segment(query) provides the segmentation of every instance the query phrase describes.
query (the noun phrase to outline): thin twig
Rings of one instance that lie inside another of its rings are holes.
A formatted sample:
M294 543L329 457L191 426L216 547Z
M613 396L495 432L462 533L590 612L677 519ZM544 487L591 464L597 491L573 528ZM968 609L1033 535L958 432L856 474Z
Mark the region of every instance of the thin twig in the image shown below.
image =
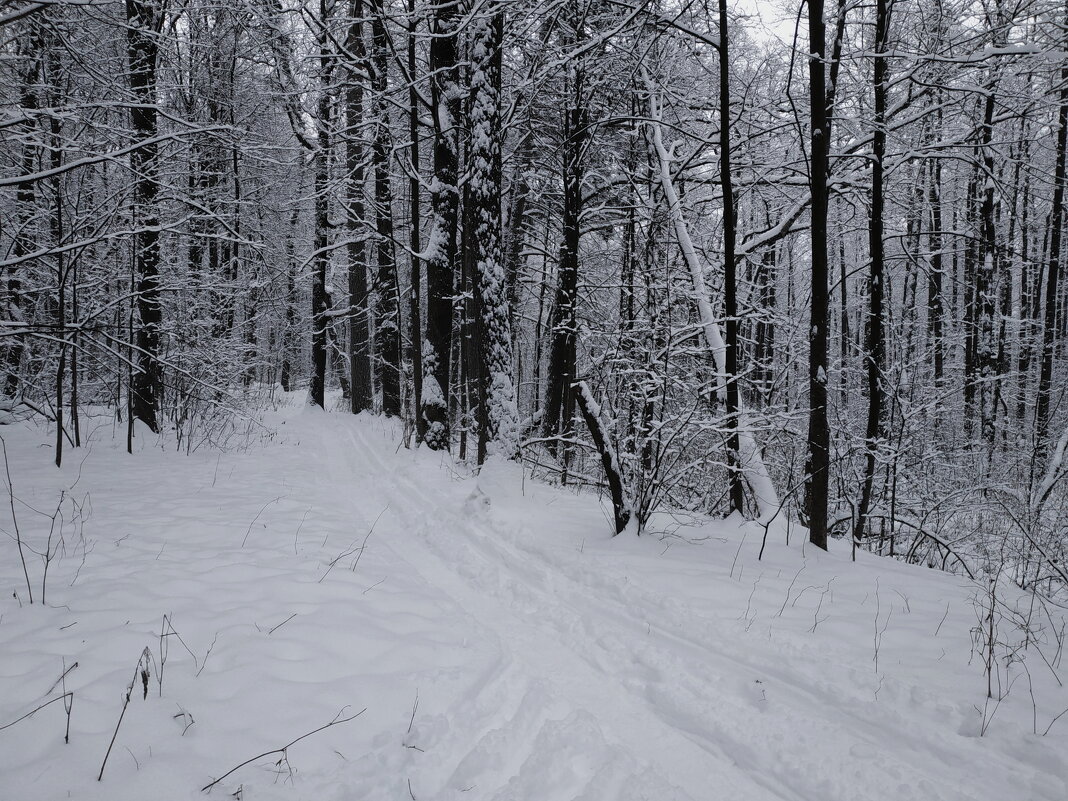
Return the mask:
M7 729L30 717L42 709L58 701L62 701L69 697L73 699L73 691L68 691L62 695L45 702L13 721L0 727L0 731Z
M32 587L24 554L22 541L15 510L15 499L6 446L4 438L0 435L0 446L3 452L5 469L9 493L9 499L16 541L20 559L23 568L25 580L29 597L29 603L33 605L33 600Z
M242 762L218 778L201 788L201 792L208 792L216 785L243 767L252 763L264 757L276 754L284 755L289 748L302 740L328 728L348 722L362 715L366 708L359 712L346 718L336 717L330 722L298 737L281 747L264 752Z

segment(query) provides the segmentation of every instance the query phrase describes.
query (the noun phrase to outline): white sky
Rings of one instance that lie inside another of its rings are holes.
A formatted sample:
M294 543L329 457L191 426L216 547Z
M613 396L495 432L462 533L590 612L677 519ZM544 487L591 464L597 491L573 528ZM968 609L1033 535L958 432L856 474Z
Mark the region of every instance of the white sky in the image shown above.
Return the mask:
M799 0L728 0L736 14L750 16L747 26L754 37L758 38L762 28L768 38L776 38L788 45L792 42ZM808 27L803 18L800 34L804 35Z

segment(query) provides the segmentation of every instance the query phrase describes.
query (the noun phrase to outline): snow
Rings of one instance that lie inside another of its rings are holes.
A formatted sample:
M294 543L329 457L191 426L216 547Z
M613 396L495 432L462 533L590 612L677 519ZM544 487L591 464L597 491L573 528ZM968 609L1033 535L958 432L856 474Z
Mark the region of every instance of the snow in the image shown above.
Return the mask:
M1040 736L1068 699L1032 644L1008 661L999 645L993 701L987 701L980 623L985 626L985 590L958 577L860 553L855 564L836 541L827 553L806 545L805 531L778 518L769 528L764 558L757 560L765 528L756 522L652 519L652 536L611 538L607 501L533 481L513 462L492 458L476 476L443 453L405 450L397 422L304 409L295 399L265 419L265 433L232 450L178 455L149 435L127 456L121 431L98 423L85 449L68 452L62 471L52 467L48 430L17 422L0 428L9 456L20 529L27 544L41 551L49 526L31 507L51 514L62 492L84 505L80 541L76 516L68 512L60 556L50 565L47 606L28 604L14 540L0 539L0 727L66 690L74 693L68 746L63 741L65 714L59 702L0 732L0 798L6 801L200 799L203 787L249 758L276 749L342 715L362 714L235 771L211 790L212 798L266 799L530 799L736 799L1046 800L1068 797L1068 714ZM137 662L146 647L154 657L146 700L138 679L100 783L96 779ZM996 615L999 642L1023 642L1004 612ZM1039 641L1058 673L1056 642L1048 629ZM999 609L1026 608L1030 599L1006 594ZM42 564L32 556L27 570L39 586ZM9 509L0 525L13 534Z

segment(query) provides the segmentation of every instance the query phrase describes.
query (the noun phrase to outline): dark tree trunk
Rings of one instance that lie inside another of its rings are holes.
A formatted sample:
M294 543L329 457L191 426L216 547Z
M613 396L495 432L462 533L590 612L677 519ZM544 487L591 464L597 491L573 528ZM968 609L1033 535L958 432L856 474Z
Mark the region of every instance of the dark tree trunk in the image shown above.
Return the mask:
M510 207L507 222L507 232L505 238L504 257L509 307L513 316L519 299L519 281L525 240L530 189L527 176L534 156L534 142L532 136L528 136L521 146L512 182Z
M718 0L720 37L719 58L720 130L720 179L723 203L724 282L726 405L728 436L728 458L732 468L730 478L730 502L732 511L744 512L743 480L740 471L738 426L740 409L738 380L739 370L739 343L737 293L736 235L737 217L735 211L731 172L730 117L730 91L727 5L726 0Z
M424 440L432 450L448 449L450 442L449 405L450 369L454 286L457 274L457 234L459 209L458 182L458 155L456 151L456 124L460 113L458 83L459 73L457 62L457 29L461 20L458 5L447 3L435 6L432 18L429 63L431 74L431 111L434 123L434 176L432 249L426 261L427 283L427 314L423 364L423 382L420 409L426 429Z
M6 316L14 323L25 323L20 273L22 260L35 249L36 192L32 181L22 181L16 185L16 229L12 245L12 255L19 262L7 268L6 291ZM31 59L21 86L20 107L27 120L18 127L26 138L22 145L21 171L24 176L33 173L39 149L30 140L34 125L32 121L33 113L39 106L36 89L40 76L43 51L41 26L36 18L31 24L31 32L27 38L24 53ZM3 392L6 397L12 398L18 393L25 340L23 335L6 337L5 372Z
M563 149L563 186L562 241L560 250L557 291L553 310L544 422L545 435L567 438L573 429L574 402L573 387L576 369L577 331L578 252L581 236L582 188L584 176L584 156L588 135L586 104L584 98L584 73L581 61L572 62L569 75L570 105L564 112ZM577 47L585 39L577 8L572 15L570 35ZM565 446L563 460L566 472L570 446Z
M827 548L830 437L827 417L828 267L827 253L828 157L828 122L824 64L826 48L823 14L823 0L809 0L809 31L810 51L809 64L811 120L810 164L811 220L811 296L809 342L809 395L808 458L806 468L806 506L811 542L819 548Z
M137 310L139 321L136 338L136 370L131 388L132 414L154 432L159 430L157 414L162 383L159 355L161 312L159 281L160 241L157 203L158 187L158 146L153 140L158 134L156 89L157 37L164 20L163 10L155 0L126 0L127 42L130 88L137 103L130 110L135 136L143 144L130 155L131 170L135 174L134 201L137 232L134 237L135 265L137 280Z
M1061 263L1062 228L1064 220L1064 195L1066 180L1066 152L1068 148L1068 62L1061 68L1060 81L1057 140L1054 179L1054 190L1050 215L1050 233L1045 288L1044 322L1041 341L1041 358L1035 417L1036 443L1040 456L1044 456L1049 450L1048 434L1050 419L1050 399L1052 387L1052 373L1056 341L1057 309Z
M410 220L409 246L412 252L410 267L410 291L409 306L410 358L412 366L413 391L411 407L415 425L417 441L423 441L426 431L426 422L419 408L423 381L421 303L421 260L416 254L421 251L421 202L419 97L415 82L417 68L415 39L417 23L415 0L409 0L408 11L410 18L407 47L407 62L409 85L409 108L410 162L411 176L409 184Z
M931 256L927 293L928 332L931 350L933 377L936 387L940 387L943 380L944 368L944 336L943 332L944 318L943 281L944 277L942 217L942 169L941 160L936 158L930 168L931 173L928 191L928 201L930 208L930 228L928 239Z
M351 17L346 36L346 49L353 60L347 69L345 155L347 173L347 230L349 241L347 246L349 311L349 360L350 410L354 415L371 409L373 404L371 369L364 191L365 169L361 127L364 123L364 81L368 70L363 29L363 0L352 0Z
M866 356L868 403L866 434L866 460L863 484L854 533L854 543L865 537L877 464L879 442L883 435L883 373L885 365L884 316L884 244L883 240L884 190L884 163L886 144L886 107L888 74L886 54L892 0L876 0L875 48L873 62L874 116L872 156L872 178L869 241L870 270L869 279L869 309L866 331Z
M393 201L389 167L391 148L389 117L387 66L392 47L386 32L382 0L372 0L372 78L373 82L375 131L372 152L374 167L376 231L375 331L375 342L380 372L380 384L382 392L382 409L385 416L402 416L401 387L401 350L399 294L393 227L392 205Z
M624 531L633 514L630 501L624 488L617 454L600 414L600 405L595 401L587 384L583 381L575 384L578 407L590 432L597 450L600 456L608 483L613 505L615 534Z
M311 301L312 323L312 371L309 395L309 403L325 408L325 393L327 358L327 327L330 322L327 315L326 280L329 263L329 199L328 190L330 165L332 109L331 96L331 81L334 59L327 30L332 5L326 0L320 0L318 43L319 51L319 93L316 122L318 139L313 156L314 172L314 252Z
M992 76L985 96L982 132L983 181L980 214L980 252L976 267L975 298L978 321L976 353L976 365L980 387L980 415L982 437L988 443L993 443L995 434L994 385L997 381L998 362L996 325L997 305L997 262L995 212L995 182L993 142L993 121L995 106L995 80Z

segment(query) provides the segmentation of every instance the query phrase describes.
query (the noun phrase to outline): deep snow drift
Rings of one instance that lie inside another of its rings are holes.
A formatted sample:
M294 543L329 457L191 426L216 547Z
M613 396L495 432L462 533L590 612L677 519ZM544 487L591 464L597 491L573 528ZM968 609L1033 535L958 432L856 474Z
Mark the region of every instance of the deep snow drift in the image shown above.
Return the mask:
M661 519L650 536L610 538L609 514L594 497L535 483L514 465L490 464L477 478L442 455L400 448L400 431L387 421L293 408L268 416L274 434L240 452L178 455L150 437L129 457L106 424L56 471L46 430L22 424L0 427L9 455L19 527L25 544L42 552L62 490L62 542L47 579L47 605L30 604L14 539L0 537L0 727L70 691L70 744L63 744L67 717L60 701L0 732L0 798L4 801L201 799L201 788L257 754L272 751L334 720L360 714L241 767L210 789L212 797L244 799L474 799L825 800L1068 799L1068 714L1041 735L1068 702L1051 618L1037 647L1009 620L1015 604L1026 615L1030 599L1011 595L995 616L996 657L988 702L983 630L989 600L977 585L946 574L864 555L854 564L840 546L822 554L777 524L758 562L763 529L757 524ZM100 782L96 781L132 678L135 686ZM42 560L26 551L35 601L39 601ZM0 527L14 534L5 486ZM138 665L149 665L146 701Z

